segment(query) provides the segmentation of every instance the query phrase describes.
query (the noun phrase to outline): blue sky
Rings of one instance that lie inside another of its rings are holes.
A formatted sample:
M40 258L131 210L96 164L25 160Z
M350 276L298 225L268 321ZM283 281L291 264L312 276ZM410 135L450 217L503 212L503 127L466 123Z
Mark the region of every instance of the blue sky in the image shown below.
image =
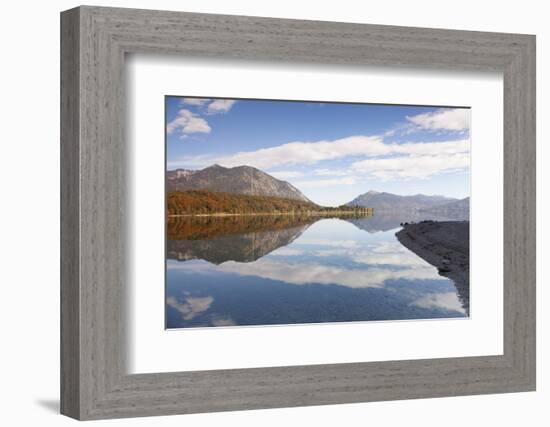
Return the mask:
M169 96L166 103L167 169L201 169L216 163L228 167L250 165L294 185L314 202L328 207L345 203L370 190L385 191L397 194L436 194L460 198L469 196L470 143L470 109L368 104L358 104L173 97Z

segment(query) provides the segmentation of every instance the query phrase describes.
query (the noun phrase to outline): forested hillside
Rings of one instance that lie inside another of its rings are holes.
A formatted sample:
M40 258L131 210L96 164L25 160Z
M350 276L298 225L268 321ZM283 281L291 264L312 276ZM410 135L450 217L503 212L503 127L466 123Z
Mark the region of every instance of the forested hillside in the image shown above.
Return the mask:
M169 192L167 196L167 216L183 215L234 214L286 213L304 214L311 213L327 213L344 211L356 213L370 213L370 209L361 207L355 207L344 206L335 208L327 207L322 207L311 202L283 198L263 196L252 196L248 195L200 190L180 191Z

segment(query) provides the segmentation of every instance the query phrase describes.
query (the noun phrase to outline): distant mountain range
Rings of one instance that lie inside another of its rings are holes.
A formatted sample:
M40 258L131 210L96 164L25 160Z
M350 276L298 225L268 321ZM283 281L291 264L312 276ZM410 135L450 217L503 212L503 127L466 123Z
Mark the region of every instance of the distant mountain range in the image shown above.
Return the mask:
M321 208L311 201L295 187L290 183L277 179L258 169L248 166L240 166L228 168L216 164L200 170L178 169L166 172L166 184L168 193L179 192L200 191L232 194L244 196L257 196L270 198L287 199ZM379 212L405 219L412 218L411 214L424 218L439 217L461 219L469 219L469 198L461 199L451 198L439 195L426 195L420 194L403 196L385 192L380 192L372 190L358 196L343 206L352 207L363 207L374 208L375 215ZM243 201L230 201L239 204L258 204L259 200L253 199ZM211 204L215 202L216 197L205 194ZM196 199L198 195L189 193L188 196ZM262 211L256 205L255 211ZM210 209L216 211L220 209Z
M457 199L436 195L432 196L420 194L407 196L398 195L385 192L370 191L359 196L346 204L349 206L366 206L374 208L375 212L386 211L390 211L394 212L399 211L419 212L457 201Z
M226 168L216 164L201 170L193 170L179 169L166 172L167 192L176 191L201 190L257 196L263 196L297 200L312 203L308 198L288 182L277 179L268 174L250 166L242 166Z
M465 219L469 219L470 203L470 198L468 197L463 199L457 200L435 206L428 209L421 210L421 213L426 214L437 215L447 217L460 217Z

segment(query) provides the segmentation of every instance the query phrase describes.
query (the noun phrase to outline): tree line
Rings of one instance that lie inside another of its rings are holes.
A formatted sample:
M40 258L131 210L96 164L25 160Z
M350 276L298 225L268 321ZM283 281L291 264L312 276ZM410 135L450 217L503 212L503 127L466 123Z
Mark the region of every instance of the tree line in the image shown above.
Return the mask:
M299 214L318 213L328 213L347 212L359 214L368 214L373 212L371 208L355 206L323 207L311 202L284 198L264 196L257 196L200 190L168 192L167 197L167 216L189 215L234 214L287 213Z

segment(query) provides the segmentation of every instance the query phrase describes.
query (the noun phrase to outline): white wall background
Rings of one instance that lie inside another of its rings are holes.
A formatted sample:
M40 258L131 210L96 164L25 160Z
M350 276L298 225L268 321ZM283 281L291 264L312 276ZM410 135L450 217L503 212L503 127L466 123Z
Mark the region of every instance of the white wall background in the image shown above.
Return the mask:
M2 330L0 392L2 405L0 420L3 425L16 426L21 425L64 426L74 421L58 415L59 302L59 12L80 4L73 0L4 2L2 9L2 63L0 67L0 175L2 206L0 213L0 279L1 286L0 311ZM94 1L98 5L309 19L491 31L529 33L537 35L538 75L538 219L549 216L548 190L544 183L548 178L549 147L542 142L550 138L548 122L542 120L550 115L548 80L550 73L550 30L545 3L539 0L495 1L462 0L454 3L437 0L366 2L343 0L335 2L284 0L271 1L237 0L186 0L128 1ZM538 392L315 407L108 421L109 425L124 426L169 425L206 426L246 426L313 425L317 426L356 425L458 426L490 424L500 426L544 426L550 423L550 371L545 360L549 358L548 305L550 294L544 285L550 278L544 263L548 255L548 226L539 220L538 237Z

